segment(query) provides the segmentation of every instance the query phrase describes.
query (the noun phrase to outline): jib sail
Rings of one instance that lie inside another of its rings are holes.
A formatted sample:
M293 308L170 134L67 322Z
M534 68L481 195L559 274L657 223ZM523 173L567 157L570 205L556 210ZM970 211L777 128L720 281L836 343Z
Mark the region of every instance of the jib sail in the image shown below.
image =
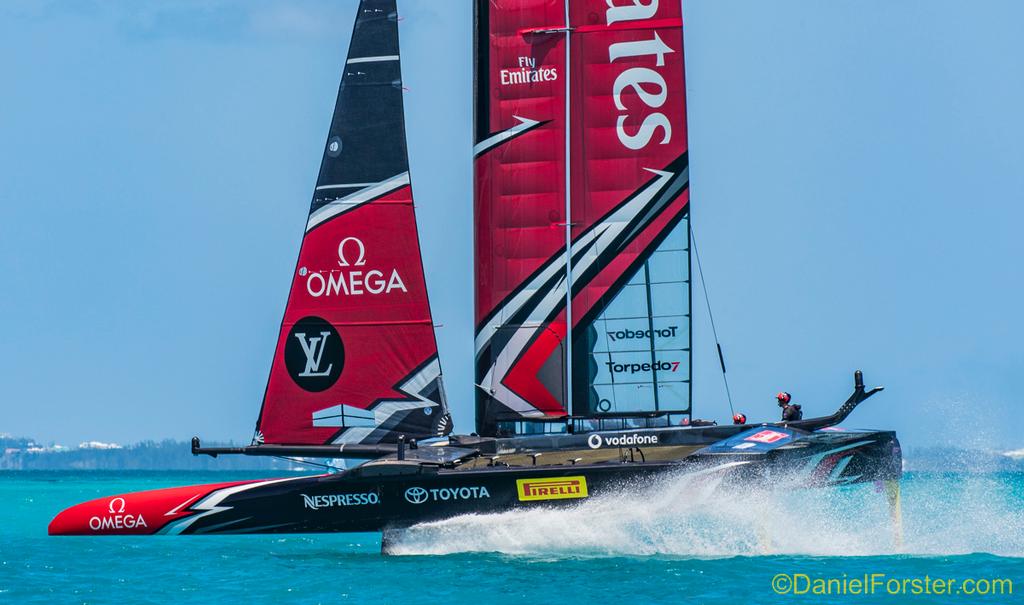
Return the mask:
M365 443L394 442L401 433L412 439L446 434L451 430L419 247L407 157L398 38L398 18L395 0L361 0L349 50L257 427L255 442L281 444Z
M690 306L687 145L681 3L664 0L478 0L476 6L476 141L475 156L477 420L480 432L493 435L504 420L643 412L690 412Z

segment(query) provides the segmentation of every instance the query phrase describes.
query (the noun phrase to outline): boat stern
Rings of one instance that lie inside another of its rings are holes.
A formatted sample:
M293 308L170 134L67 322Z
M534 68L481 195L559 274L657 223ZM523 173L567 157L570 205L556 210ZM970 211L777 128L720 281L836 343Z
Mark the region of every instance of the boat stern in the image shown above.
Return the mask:
M806 444L807 453L796 452L779 452L801 460L801 468L811 485L833 486L863 482L898 481L902 476L902 451L895 432L882 430L847 429L836 426L818 430L803 438L801 445Z
M780 425L766 425L753 428L713 444L696 453L695 457L720 461L724 458L751 462L764 478L812 486L841 485L865 482L898 480L902 474L902 455L899 442L894 431L869 430L828 427L811 432Z

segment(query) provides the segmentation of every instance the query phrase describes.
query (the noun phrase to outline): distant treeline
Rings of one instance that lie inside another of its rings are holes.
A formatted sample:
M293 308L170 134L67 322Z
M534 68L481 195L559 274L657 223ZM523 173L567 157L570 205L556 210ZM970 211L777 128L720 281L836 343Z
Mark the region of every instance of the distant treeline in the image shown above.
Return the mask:
M221 456L215 459L208 456L192 456L189 443L175 440L145 441L127 447L107 449L82 448L54 449L48 448L44 451L27 451L34 443L31 439L17 438L0 438L0 470L268 470L309 469L309 467L285 460L267 457L237 456Z

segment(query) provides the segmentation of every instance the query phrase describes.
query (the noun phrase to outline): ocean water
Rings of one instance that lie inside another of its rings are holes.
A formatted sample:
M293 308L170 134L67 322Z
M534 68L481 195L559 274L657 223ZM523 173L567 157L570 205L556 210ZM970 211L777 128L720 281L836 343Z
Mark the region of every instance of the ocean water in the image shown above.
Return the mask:
M60 538L46 536L47 523L61 509L84 500L132 490L260 477L251 473L93 472L13 472L0 475L0 603L385 603L466 602L576 605L662 603L1024 603L1024 474L908 474L904 477L902 542L898 542L885 496L870 485L831 490L755 491L714 489L682 475L648 492L591 499L568 511L541 510L463 517L416 527L394 536L387 556L381 554L379 535L227 536ZM912 594L913 584L898 584L905 579L923 582L925 577L957 580L960 590L945 588L950 594ZM840 581L883 573L873 595L843 593ZM777 574L786 574L809 594L777 594L772 583ZM811 581L834 579L831 595L811 594ZM959 584L966 580L1010 580L999 588L973 583L970 594Z

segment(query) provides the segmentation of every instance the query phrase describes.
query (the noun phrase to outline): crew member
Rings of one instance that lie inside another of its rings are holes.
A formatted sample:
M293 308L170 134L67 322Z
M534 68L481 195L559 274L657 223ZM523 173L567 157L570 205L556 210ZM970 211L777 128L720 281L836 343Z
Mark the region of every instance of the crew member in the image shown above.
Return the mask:
M746 417L743 413L739 412L733 415L733 423L737 425L741 425L746 424Z
M782 408L782 421L787 422L798 421L802 419L802 411L800 405L791 403L791 395L787 392L781 392L777 394L778 407Z

